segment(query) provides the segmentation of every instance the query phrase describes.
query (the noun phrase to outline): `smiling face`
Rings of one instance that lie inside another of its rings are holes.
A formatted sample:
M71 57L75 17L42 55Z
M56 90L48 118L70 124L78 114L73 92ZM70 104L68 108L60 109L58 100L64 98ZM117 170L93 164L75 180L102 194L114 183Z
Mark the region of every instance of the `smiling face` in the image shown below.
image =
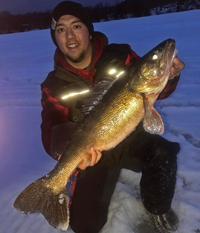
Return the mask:
M74 67L79 69L83 69L87 67L90 63L91 62L92 50L91 38L92 38L89 33L88 29L85 24L80 21L81 20L76 17L71 15L62 15L64 16L60 17L57 23L55 30L55 38L58 45L58 46L65 56L67 62Z

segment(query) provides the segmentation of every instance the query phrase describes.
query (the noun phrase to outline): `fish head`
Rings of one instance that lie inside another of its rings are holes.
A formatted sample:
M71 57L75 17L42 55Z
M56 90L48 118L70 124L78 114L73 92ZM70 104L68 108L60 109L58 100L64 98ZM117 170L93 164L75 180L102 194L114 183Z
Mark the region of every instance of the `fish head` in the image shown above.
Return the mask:
M167 39L158 45L137 61L130 69L130 86L132 91L141 93L150 94L157 94L161 92L167 83L171 68L173 64L173 61L177 53L175 46L175 40L171 39Z

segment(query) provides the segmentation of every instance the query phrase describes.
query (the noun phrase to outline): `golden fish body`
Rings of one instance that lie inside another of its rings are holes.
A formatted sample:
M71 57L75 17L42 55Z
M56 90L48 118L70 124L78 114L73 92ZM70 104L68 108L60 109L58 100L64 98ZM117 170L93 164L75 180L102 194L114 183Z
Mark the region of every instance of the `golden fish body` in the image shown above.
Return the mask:
M98 150L102 151L112 149L128 136L144 118L144 129L152 133L163 133L163 127L162 121L159 115L153 107L155 100L166 84L168 79L169 73L175 54L175 41L170 38L157 46L139 60L131 67L128 72L121 76L111 87L91 112L75 130L72 139L66 149L61 158L55 167L50 173L29 185L16 199L13 206L22 213L27 213L38 212L42 213L51 225L58 229L67 230L69 222L68 199L66 192L66 184L74 170L84 159L88 157L90 149L93 147Z
M89 155L90 150L93 146L96 149L101 151L108 150L115 147L117 145L125 138L131 133L144 117L144 111L143 98L141 94L133 93L129 89L127 84L114 99L105 107L99 106L97 110L91 114L79 128L78 127L74 133L74 136L67 149L63 154L60 160L54 170L48 174L49 187L56 187L56 192L60 192L66 184L73 171L85 157L85 156Z

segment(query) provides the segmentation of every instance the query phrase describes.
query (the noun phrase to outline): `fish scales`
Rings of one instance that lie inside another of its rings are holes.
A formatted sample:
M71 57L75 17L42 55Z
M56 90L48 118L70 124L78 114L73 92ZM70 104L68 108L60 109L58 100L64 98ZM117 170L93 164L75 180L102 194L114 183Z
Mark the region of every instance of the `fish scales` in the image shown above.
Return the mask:
M130 134L133 130L139 123L142 119L144 115L143 99L140 94L136 94L130 91L128 87L125 87L113 101L105 109L105 111L97 111L90 115L86 121L82 129L78 129L79 133L77 137L75 136L73 140L75 142L80 141L80 134L82 139L81 142L81 146L77 149L77 144L72 142L72 148L68 147L68 149L65 155L61 157L64 159L59 162L70 165L71 165L69 171L73 167L77 167L79 163L83 160L85 154L89 153L90 148L93 147L101 151L110 149L114 147ZM80 150L79 148L87 148L84 150ZM72 159L68 158L72 156ZM79 150L79 152L75 151ZM70 171L69 177L71 173ZM73 155L76 154L76 156Z
M71 175L76 168L85 158L89 161L90 157L89 152L92 147L101 151L108 150L116 146L130 134L144 118L144 129L153 133L163 133L163 124L160 116L153 107L153 105L158 95L166 85L173 60L176 54L175 43L174 39L168 39L161 43L136 62L133 66L129 68L129 73L125 73L109 88L107 93L103 97L101 101L96 101L97 105L93 109L77 127L74 132L71 140L54 169L48 174L29 185L16 199L13 205L19 212L27 214L34 212L41 212L47 220L53 227L66 231L69 224L69 211L68 207L69 201L66 192L66 185ZM95 102L94 94L91 102Z

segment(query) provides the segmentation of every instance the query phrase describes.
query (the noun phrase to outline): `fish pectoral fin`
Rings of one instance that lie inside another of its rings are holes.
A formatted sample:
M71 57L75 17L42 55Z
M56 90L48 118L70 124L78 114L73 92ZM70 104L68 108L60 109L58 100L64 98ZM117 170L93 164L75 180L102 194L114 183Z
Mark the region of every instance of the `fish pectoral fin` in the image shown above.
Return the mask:
M63 187L62 190L56 191L49 187L48 186L44 176L31 184L21 192L14 202L13 207L17 209L20 213L29 214L35 212L39 212L44 215L44 216L49 223L51 225L55 228L65 231L68 229L69 221L69 199L66 193L66 186Z
M149 98L145 96L143 99L144 99L144 105L145 113L143 122L143 126L145 130L146 131L152 134L162 134L164 131L164 125L162 119L160 115L155 109L153 106L153 103L152 98Z
M151 116L147 115L145 115L143 122L143 126L145 130L146 131L152 134L162 134L164 131L164 125L161 117L159 113L153 108L151 111Z

